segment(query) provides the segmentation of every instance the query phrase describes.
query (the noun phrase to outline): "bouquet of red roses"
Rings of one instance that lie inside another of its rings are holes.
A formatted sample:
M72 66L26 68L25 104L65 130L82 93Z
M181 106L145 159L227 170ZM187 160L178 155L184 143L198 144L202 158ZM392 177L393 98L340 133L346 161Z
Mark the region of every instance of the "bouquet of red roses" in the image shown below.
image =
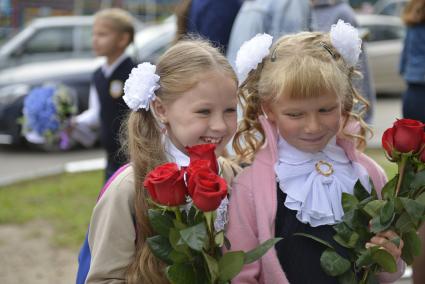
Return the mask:
M224 224L226 216L228 187L225 180L219 176L219 166L214 153L215 145L211 144L204 144L186 148L190 157L190 165L186 168L180 168L174 163L167 163L157 167L146 176L144 187L148 190L151 200L152 208L148 210L150 224L157 235L148 238L147 241L153 254L167 264L165 273L170 282L175 284L202 283L227 283L240 272L244 264L252 263L266 253L279 239L270 239L253 250L248 252L236 251L228 252L223 255L221 251L223 245L230 250L230 245L224 234Z
M382 138L383 147L389 160L398 164L398 173L383 187L380 198L374 188L370 194L358 181L355 186L354 195L343 193L342 198L342 204L344 211L343 222L333 226L336 232L333 238L340 245L348 249L349 259L345 258L338 254L329 243L309 235L301 235L312 238L327 246L320 259L322 267L327 274L338 277L339 283L378 283L376 273L383 271L390 272L397 272L396 261L392 255L378 246L366 247L366 243L376 234L388 230L394 231L399 237L389 240L399 247L401 238L404 244L401 257L407 264L411 264L414 257L420 253L421 242L417 234L417 230L425 220L425 141L424 124L416 120L400 119L395 122L393 126L385 131Z

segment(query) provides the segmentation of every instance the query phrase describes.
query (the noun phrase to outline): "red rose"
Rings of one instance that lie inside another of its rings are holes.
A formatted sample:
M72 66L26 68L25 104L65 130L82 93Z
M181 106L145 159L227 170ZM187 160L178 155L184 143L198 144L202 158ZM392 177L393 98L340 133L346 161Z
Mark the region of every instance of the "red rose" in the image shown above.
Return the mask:
M394 148L394 139L393 135L394 129L392 128L388 128L383 134L382 139L382 143L383 147L390 157L392 157L392 151Z
M222 200L227 194L227 185L225 180L214 173L211 169L207 168L201 168L191 174L188 185L188 190L193 202L198 209L205 212L213 211L218 208Z
M411 152L415 153L419 151L422 143L422 138L424 130L424 124L418 121L410 119L400 119L395 122L392 128L387 129L384 133L382 139L382 143L384 148L391 157L392 150L395 150L401 153L406 153Z
M187 150L189 155L190 159L191 162L197 160L206 160L211 162L210 166L213 171L218 174L218 165L216 156L214 151L216 146L213 144L200 144L190 147L186 147Z
M193 160L195 161L191 161L189 165L186 169L186 179L189 180L191 175L195 172L202 168L212 169L211 168L211 162L206 160Z
M185 196L187 193L187 189L186 185L184 181L184 172L178 168L177 164L173 163L167 163L157 167L149 173L146 177L144 181L144 187L148 190L151 197L154 201L160 204L170 206L175 206L179 205L184 204L186 200Z

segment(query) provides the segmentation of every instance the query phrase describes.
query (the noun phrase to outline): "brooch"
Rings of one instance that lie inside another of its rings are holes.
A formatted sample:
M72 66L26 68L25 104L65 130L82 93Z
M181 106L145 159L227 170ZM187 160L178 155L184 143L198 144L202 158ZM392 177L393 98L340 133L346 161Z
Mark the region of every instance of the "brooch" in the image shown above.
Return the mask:
M325 161L321 160L315 164L316 171L320 174L324 176L330 176L334 171L332 166L333 165Z

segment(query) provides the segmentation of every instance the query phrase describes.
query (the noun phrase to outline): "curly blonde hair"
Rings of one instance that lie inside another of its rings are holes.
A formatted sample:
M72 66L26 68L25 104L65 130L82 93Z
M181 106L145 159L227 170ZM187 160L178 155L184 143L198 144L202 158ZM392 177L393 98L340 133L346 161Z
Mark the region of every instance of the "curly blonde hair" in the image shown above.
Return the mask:
M147 193L143 186L143 181L146 175L157 166L167 161L160 126L152 111L140 110L136 112L131 112L127 121L122 129L124 138L123 146L128 154L134 171L136 193L134 203L135 210L136 236L137 234L135 256L127 271L127 283L149 283L153 284L168 283L164 273L164 263L154 256L146 243L146 239L154 233L149 223L147 212L149 205L147 201ZM205 78L204 74L210 71L222 72L237 83L236 75L225 57L207 41L201 40L181 40L161 56L157 65L156 73L160 76L160 87L154 94L165 104L173 103L185 92L196 86L199 81Z
M370 130L362 118L369 106L368 102L362 97L352 84L352 78L362 75L352 67L349 67L338 52L332 45L328 34L317 32L302 32L297 34L282 37L272 46L270 54L264 58L257 68L251 71L239 90L239 97L243 106L243 117L233 142L233 147L241 163L251 163L254 156L265 142L265 135L258 118L263 114L262 105L274 103L284 94L292 98L306 98L317 97L325 91L331 91L341 97L342 111L345 119L343 124L344 128L349 120L355 120L359 122L361 127L359 134L347 133L342 133L355 140L357 148L363 148L366 144L366 134ZM354 104L359 104L360 112L354 112L353 108Z

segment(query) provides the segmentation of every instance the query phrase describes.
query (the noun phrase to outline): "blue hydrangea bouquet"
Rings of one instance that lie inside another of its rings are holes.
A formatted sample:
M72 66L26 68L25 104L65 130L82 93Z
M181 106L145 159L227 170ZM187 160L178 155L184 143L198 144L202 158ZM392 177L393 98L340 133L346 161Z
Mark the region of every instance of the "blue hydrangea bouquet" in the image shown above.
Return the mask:
M75 92L68 87L60 84L49 84L33 88L25 98L23 108L23 124L22 131L28 141L34 144L42 144L57 145L62 150L70 149L70 141L66 130L68 126L70 118L77 113L77 98Z

